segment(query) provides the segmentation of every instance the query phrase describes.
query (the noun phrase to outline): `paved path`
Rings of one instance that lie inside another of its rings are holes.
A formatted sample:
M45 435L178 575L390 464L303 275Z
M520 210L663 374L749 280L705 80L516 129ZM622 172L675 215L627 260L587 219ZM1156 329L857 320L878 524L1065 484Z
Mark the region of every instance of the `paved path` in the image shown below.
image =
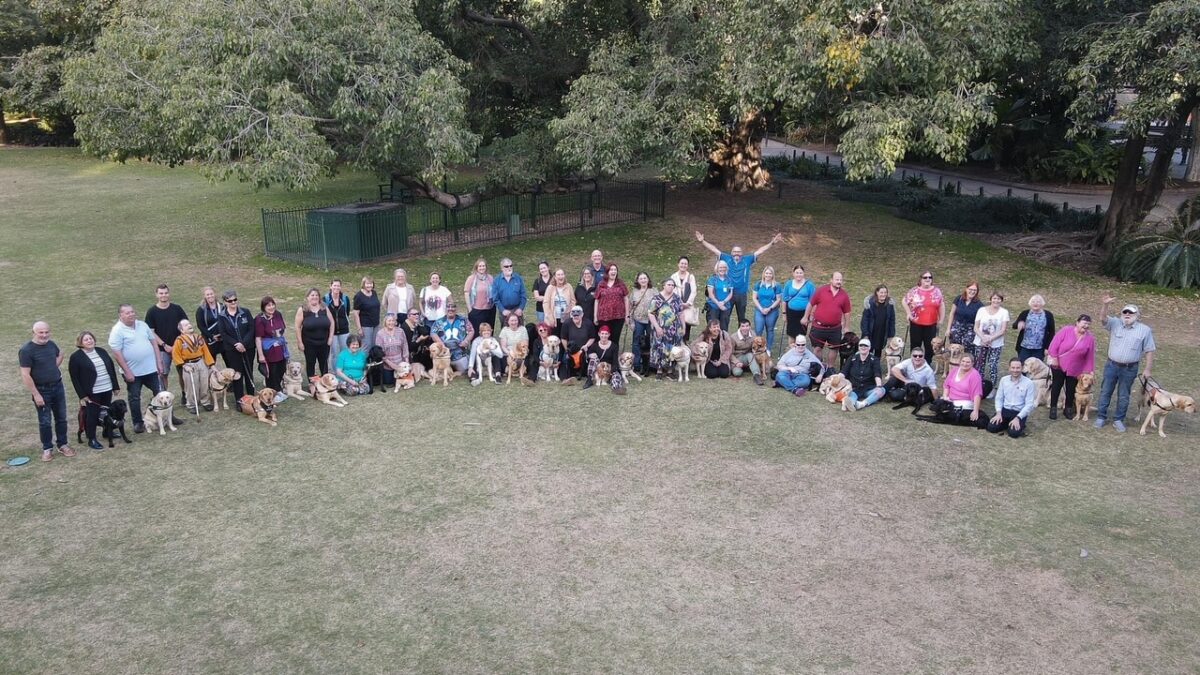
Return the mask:
M1082 210L1107 209L1110 200L1111 190L1082 190L1074 191L1056 186L1043 186L985 180L948 171L935 170L925 167L900 164L892 175L893 179L900 180L907 175L922 175L930 188L937 189L940 183L961 183L961 193L965 195L1008 196L1030 199L1037 195L1038 199L1051 202L1061 206L1065 203L1074 209ZM768 137L763 144L763 156L781 155L798 157L802 155L821 163L827 161L832 165L842 165L842 158L839 153L792 145ZM1147 219L1158 220L1160 216L1171 214L1182 201L1193 194L1195 190L1168 190L1163 193L1160 203Z

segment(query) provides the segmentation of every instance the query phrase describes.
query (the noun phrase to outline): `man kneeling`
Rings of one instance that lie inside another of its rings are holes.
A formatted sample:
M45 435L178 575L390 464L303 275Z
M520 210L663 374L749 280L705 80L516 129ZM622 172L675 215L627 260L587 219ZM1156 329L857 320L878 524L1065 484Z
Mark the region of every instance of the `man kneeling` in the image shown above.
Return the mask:
M1009 377L1001 378L995 399L996 415L990 419L987 428L990 432L999 433L1007 429L1008 436L1015 438L1024 435L1029 414L1035 409L1037 400L1036 386L1031 379L1023 374L1023 362L1018 358L1012 358L1009 363Z

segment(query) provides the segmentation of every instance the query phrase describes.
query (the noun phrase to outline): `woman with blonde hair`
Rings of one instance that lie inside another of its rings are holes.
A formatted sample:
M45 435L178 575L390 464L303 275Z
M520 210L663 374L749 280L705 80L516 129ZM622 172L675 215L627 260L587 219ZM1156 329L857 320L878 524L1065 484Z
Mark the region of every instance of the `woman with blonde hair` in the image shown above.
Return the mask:
M475 334L479 334L479 326L484 323L495 326L495 306L490 297L494 277L488 273L486 260L480 256L475 262L472 273L466 279L463 289L465 305L468 309L467 319Z
M549 327L552 333L557 334L559 326L567 319L569 310L575 303L574 289L567 283L565 271L560 268L555 270L550 283L544 294L544 319L543 323Z
M386 286L382 296L383 312L389 314L395 314L399 317L406 316L409 309L417 306L416 293L412 285L407 283L407 274L405 268L396 268L394 272L393 281Z
M754 316L754 329L756 334L763 337L766 341L768 352L772 350L775 330L782 302L782 286L775 278L775 269L771 266L766 266L762 272L760 280L754 285L752 298L755 309Z

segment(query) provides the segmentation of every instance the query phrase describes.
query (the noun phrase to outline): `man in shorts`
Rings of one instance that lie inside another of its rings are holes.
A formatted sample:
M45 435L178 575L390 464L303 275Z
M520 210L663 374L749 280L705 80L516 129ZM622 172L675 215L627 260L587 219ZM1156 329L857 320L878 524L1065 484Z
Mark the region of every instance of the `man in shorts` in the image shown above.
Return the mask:
M830 356L830 347L834 347L831 353L836 354L842 342L843 335L848 329L852 306L847 292L843 287L843 273L834 271L829 284L822 286L815 291L801 321L802 325L807 327L812 348L820 353L822 362L828 367L833 366L833 360Z

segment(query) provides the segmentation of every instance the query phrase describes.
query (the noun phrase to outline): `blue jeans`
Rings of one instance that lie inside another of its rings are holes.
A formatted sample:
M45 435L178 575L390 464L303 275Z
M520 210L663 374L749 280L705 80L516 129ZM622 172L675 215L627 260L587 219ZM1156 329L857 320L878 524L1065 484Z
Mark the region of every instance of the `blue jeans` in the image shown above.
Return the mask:
M885 389L881 387L872 388L864 400L864 407L872 405L883 397L885 393ZM847 395L852 402L856 402L859 400L856 392L852 391Z
M1018 347L1017 354L1018 358L1023 362L1030 357L1035 357L1045 362L1045 349L1033 349L1021 347Z
M765 338L768 351L772 351L775 329L780 312L778 307L765 315L756 309L754 315L754 329L756 334Z
M143 386L149 388L153 396L162 391L161 381L156 372L135 377L133 382L128 383L127 390L127 397L130 415L131 414L134 425L143 424L143 413L141 403L141 390Z
M732 311L732 307L727 306L725 310L720 310L711 304L706 304L706 322L718 321L722 331L728 331Z
M793 393L796 389L807 389L810 385L812 381L810 376L806 373L792 373L781 370L776 374L776 382L781 387Z
M652 338L652 328L650 323L633 321L633 342L631 348L633 355L633 369L639 370L643 367L642 346L644 345L648 348Z
M68 446L68 422L66 412L66 397L63 382L60 380L54 384L43 386L38 384L37 389L44 401L44 405L36 407L38 418L40 438L43 450L50 450L56 447L53 442L57 440L57 447Z
M1123 365L1110 360L1106 360L1098 410L1097 420L1109 420L1108 409L1113 392L1116 387L1118 399L1115 414L1110 418L1116 421L1124 421L1129 406L1131 389L1138 372L1138 363Z

